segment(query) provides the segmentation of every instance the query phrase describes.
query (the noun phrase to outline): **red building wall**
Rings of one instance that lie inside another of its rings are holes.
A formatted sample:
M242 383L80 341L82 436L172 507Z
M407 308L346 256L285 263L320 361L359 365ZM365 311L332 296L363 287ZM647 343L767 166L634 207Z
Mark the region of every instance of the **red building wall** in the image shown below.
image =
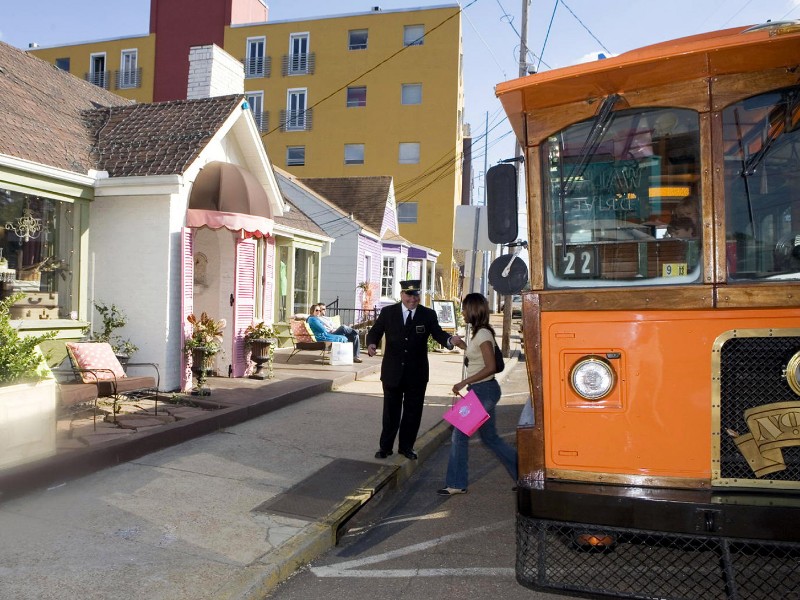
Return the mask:
M223 47L225 27L232 23L232 14L237 24L251 18L255 23L267 21L267 7L259 0L151 0L150 17L150 33L156 36L154 87L153 101L157 102L181 99L186 99L189 63L189 49L193 46L213 44ZM238 59L244 57L244 48L241 48L242 56L234 56Z

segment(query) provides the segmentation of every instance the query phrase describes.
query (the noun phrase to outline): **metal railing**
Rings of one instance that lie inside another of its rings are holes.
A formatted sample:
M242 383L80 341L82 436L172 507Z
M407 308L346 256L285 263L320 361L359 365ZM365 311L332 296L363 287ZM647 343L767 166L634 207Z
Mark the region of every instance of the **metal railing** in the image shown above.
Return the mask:
M244 66L245 78L253 78L270 77L271 73L271 57L268 56L264 57L252 57L241 59Z
M311 52L309 53L303 53L287 55L283 55L282 60L282 76L290 75L313 74L315 69L315 53Z
M109 71L96 71L94 72L85 73L85 80L92 84L105 89L108 89L109 85Z
M262 133L269 129L269 111L257 113L255 112L252 113L258 129Z
M342 324L350 326L356 326L360 324L372 324L377 318L381 308L376 306L370 309L348 308L339 307L339 298L337 297L334 301L326 305L327 313L328 317L339 315Z
M142 68L135 68L137 69L125 70L119 70L115 71L115 85L117 89L137 88L141 87L141 80Z
M313 108L305 110L281 110L281 131L307 131L312 129Z

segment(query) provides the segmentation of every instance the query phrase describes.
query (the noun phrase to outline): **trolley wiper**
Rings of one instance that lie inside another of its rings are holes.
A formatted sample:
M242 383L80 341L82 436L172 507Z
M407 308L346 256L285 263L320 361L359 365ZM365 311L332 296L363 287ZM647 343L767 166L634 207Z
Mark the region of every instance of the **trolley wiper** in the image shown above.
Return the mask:
M742 176L746 178L755 174L758 168L766 157L775 141L782 135L792 130L794 114L800 104L800 92L795 90L786 94L785 99L785 113L782 119L769 127L766 137L759 150L744 161L742 172Z
M595 120L581 149L577 163L573 167L568 177L563 178L563 145L559 137L560 153L559 167L560 173L559 198L561 214L561 240L562 254L566 256L566 207L565 200L571 193L578 179L582 177L591 157L595 152L607 130L613 118L613 108L620 98L619 94L609 94L603 101L596 114Z
M613 116L613 108L620 98L619 94L611 94L605 98L599 108L594 122L580 152L578 161L574 166L566 180L561 181L560 195L562 199L567 197L571 192L579 178L582 177L590 158L595 152L607 130Z

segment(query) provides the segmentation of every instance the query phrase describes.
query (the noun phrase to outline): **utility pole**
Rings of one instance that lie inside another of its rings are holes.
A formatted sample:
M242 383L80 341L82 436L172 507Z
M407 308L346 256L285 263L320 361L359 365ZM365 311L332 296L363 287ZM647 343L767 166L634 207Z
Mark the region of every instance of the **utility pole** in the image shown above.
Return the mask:
M524 77L527 73L527 59L528 49L527 45L528 11L531 0L522 0L520 38L519 65L519 77ZM510 353L510 331L512 319L512 296L506 295L505 302L503 320L502 351L503 355L508 357ZM515 157L519 158L523 156L523 149L518 139L515 145ZM517 161L519 172L524 173L524 162ZM513 253L512 249L508 247L508 253ZM518 186L518 189L523 189L523 186ZM519 197L517 201L519 204Z

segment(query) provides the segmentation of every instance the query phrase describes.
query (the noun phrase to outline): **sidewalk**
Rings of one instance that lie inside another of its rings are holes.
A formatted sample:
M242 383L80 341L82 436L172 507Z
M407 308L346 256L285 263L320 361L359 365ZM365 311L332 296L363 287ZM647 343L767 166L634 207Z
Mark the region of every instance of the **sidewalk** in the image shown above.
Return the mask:
M450 386L461 377L461 353L431 353L431 379L417 449L420 461L410 461L396 454L386 460L375 459L382 411L382 392L378 372L381 358L365 358L364 363L342 368L315 364L316 356L305 351L285 364L287 354L280 352L275 357L276 382L214 378L212 399L232 407L213 412L222 414L215 431L85 476L0 503L0 579L0 599L104 599L114 597L171 600L262 598L297 569L334 545L338 528L374 495L399 485L449 436L449 425L440 418L450 400ZM260 415L228 426L224 422L248 415ZM191 433L175 424L161 429L169 431ZM510 359L501 378L519 363ZM512 349L520 346L512 334Z

